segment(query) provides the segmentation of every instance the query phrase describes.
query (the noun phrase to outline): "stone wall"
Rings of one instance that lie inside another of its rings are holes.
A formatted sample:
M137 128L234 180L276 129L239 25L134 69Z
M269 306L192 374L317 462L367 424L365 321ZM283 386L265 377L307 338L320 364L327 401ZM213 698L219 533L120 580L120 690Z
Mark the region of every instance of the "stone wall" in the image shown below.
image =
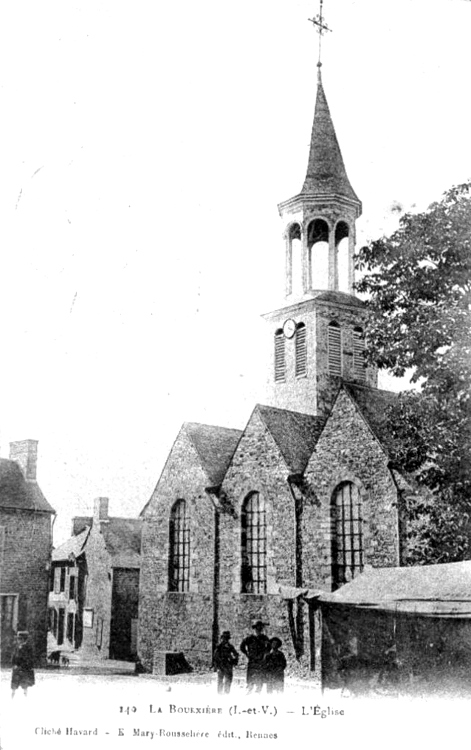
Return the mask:
M358 488L362 499L364 563L375 567L399 565L398 512L398 495L396 487L388 467L388 456L348 395L341 391L306 469L306 478L313 492L313 499L306 503L303 517L304 579L307 586L331 589L331 501L335 489L341 482L353 482Z
M4 549L0 580L0 593L5 594L18 594L17 617L17 630L29 630L33 642L37 664L43 662L46 657L47 629L47 604L49 588L49 571L52 546L52 535L51 514L34 511L8 510L1 509L0 514L0 527L4 527ZM11 633L5 633L2 642L2 659L8 660L12 644Z
M142 535L138 648L140 657L148 670L152 667L154 651L182 651L193 666L210 663L212 654L212 641L214 569L214 545L215 509L206 489L210 483L201 465L193 444L183 429L177 438L145 513ZM179 498L186 501L189 518L190 540L190 576L188 592L168 592L169 524L172 506Z

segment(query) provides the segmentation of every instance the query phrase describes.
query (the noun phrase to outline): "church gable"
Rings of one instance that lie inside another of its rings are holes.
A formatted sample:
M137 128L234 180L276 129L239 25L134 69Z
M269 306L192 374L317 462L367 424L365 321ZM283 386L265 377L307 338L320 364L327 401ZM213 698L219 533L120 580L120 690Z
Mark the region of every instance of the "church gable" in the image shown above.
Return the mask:
M379 566L397 565L399 553L398 526L398 495L396 485L389 469L389 457L383 445L375 434L349 393L343 388L339 394L307 467L305 477L318 502L318 529L312 533L306 528L305 537L307 556L308 577L316 578L319 567L323 565L327 584L335 561L329 559L329 554L324 553L323 560L319 560L320 539L324 538L324 546L331 554L336 532L335 521L337 510L348 496L350 505L354 501L355 510L347 509L357 518L351 522L357 526L359 537L355 542L347 538L348 544L359 544L356 574L366 565Z
M212 484L213 476L204 464L195 444L195 434L197 425L193 423L184 423L173 445L151 498L141 513L143 517L148 518L161 513L160 505L174 501L178 498L192 497L199 494Z

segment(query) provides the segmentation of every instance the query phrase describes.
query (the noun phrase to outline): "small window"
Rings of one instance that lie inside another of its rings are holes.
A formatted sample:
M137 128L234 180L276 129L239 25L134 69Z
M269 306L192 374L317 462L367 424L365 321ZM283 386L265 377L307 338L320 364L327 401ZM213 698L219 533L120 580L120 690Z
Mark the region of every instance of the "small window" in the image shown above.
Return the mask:
M61 570L61 567L56 567L54 570L54 593L57 594L60 592Z
M282 329L278 329L275 333L275 370L274 374L275 382L281 382L285 380L285 338Z
M266 513L265 503L259 492L252 492L246 499L242 508L241 521L241 585L242 593L266 594L267 584L267 571L266 558L267 554Z
M59 589L61 593L65 591L66 572L66 568L61 566L60 571L60 589Z
M174 505L171 512L169 534L169 591L180 592L184 592L189 590L189 576L190 538L189 521L186 500L178 500Z
M334 491L331 508L332 530L332 577L334 589L350 581L363 570L363 539L361 497L358 488L352 482L344 482Z
M365 353L365 342L363 328L358 327L353 330L353 362L354 378L361 380L365 380L366 376Z
M296 330L295 339L295 376L302 376L306 375L307 369L307 359L306 336L306 327L304 323L299 323Z
M76 577L74 576L70 576L69 583L69 599L71 600L75 600L76 596Z
M337 322L331 322L328 327L328 362L329 374L341 376L342 372L341 341L341 329Z

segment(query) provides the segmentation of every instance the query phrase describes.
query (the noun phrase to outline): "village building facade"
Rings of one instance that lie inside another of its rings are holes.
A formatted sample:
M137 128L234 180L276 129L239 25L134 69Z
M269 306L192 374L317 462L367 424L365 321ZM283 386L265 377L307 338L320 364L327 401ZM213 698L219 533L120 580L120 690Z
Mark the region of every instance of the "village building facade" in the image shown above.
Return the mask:
M400 511L401 491L391 465L387 413L396 395L377 388L377 370L364 359L364 334L368 321L364 304L354 296L355 223L363 208L348 179L319 72L315 110L306 178L301 192L278 207L284 227L286 284L284 301L278 309L265 315L271 347L266 403L257 405L243 431L190 423L182 425L153 494L141 514L143 519L139 627L139 656L148 669L160 669L163 654L182 653L193 666L209 667L220 632L229 629L237 646L247 634L255 618L268 622L267 633L281 637L290 670L304 675L316 669L319 636L316 612L303 594L310 589L334 591L369 567L400 565Z
M0 558L1 664L8 664L11 658L17 630L29 630L37 664L44 662L46 657L48 584L52 547L52 522L55 512L44 496L37 482L37 440L25 440L10 443L10 459L0 459Z
M140 519L113 517L108 515L109 499L101 497L95 500L93 517L75 517L72 522L72 537L53 551L49 598L49 652L58 651L64 653L76 651L85 659L104 659L135 660L137 652L137 631L141 532L142 523Z

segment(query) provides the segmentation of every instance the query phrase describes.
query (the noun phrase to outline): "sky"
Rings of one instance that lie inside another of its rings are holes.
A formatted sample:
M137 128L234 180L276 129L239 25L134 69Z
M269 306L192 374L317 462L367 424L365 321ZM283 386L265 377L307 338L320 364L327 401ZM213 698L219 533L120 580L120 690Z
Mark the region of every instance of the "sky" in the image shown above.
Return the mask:
M0 209L1 294L0 455L8 457L10 441L31 438L39 441L38 482L57 514L55 541L59 543L69 536L71 516L90 512L95 496L109 496L111 515L137 515L148 500L183 420L243 428L256 402L264 402L266 340L260 315L282 305L284 250L277 204L300 192L306 168L316 88L317 36L308 20L319 11L315 0L241 0L235 5L214 0L54 1L17 0L2 7L0 29L0 99L2 106ZM332 32L323 37L323 82L350 181L363 203L363 214L357 225L358 245L394 229L401 211L423 209L451 186L471 178L469 124L471 1L462 0L324 0L324 16ZM398 389L386 377L383 386Z

